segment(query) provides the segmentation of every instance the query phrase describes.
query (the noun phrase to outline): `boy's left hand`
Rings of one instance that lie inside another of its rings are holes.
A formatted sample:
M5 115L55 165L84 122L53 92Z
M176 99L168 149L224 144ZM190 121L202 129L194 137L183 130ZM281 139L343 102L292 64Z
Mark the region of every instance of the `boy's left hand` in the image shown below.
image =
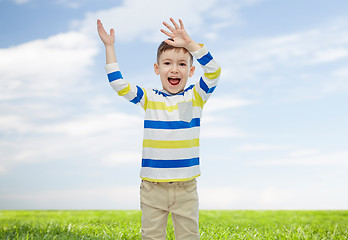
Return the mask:
M198 50L202 47L192 40L186 31L184 27L183 23L181 19L179 19L180 26L175 22L173 18L170 18L170 21L174 24L174 28L168 24L169 23L163 22L163 23L171 32L161 29L161 32L174 40L165 40L166 43L175 47L182 47L187 49L188 51L193 52Z

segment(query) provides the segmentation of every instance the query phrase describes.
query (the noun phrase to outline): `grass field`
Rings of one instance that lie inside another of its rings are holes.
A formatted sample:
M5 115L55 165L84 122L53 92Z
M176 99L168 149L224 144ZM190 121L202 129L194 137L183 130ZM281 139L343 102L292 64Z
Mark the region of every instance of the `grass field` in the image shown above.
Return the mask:
M348 239L348 211L208 211L202 210L200 213L200 227L201 239L295 239ZM136 239L141 239L140 229L141 225L140 221L141 217L141 211L94 211L0 211L0 239L104 239L123 239L127 240ZM167 239L174 239L174 233L170 220L167 232Z

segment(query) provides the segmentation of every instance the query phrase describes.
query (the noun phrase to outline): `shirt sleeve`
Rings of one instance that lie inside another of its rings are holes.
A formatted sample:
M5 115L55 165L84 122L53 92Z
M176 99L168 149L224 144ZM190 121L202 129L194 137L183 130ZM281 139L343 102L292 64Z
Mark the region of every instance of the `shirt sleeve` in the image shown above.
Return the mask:
M141 105L145 110L146 101L147 97L146 90L136 85L131 84L125 80L124 80L119 68L118 63L117 63L106 64L105 68L109 82L113 89L117 92L119 96L122 96L128 100L128 101L138 105Z
M201 108L203 106L214 91L220 77L221 71L220 67L206 47L202 45L202 48L196 51L191 53L197 60L199 64L200 64L204 71L203 75L200 79L195 85L193 90L194 90L195 97L198 102L201 102Z

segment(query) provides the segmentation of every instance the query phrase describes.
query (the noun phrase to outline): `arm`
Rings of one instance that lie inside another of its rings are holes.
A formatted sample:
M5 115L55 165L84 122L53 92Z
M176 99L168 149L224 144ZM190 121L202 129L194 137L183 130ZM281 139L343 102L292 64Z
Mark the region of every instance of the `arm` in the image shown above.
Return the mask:
M97 27L98 33L101 39L105 46L106 54L106 64L105 68L108 76L109 81L113 89L117 92L119 96L123 96L129 101L135 104L140 104L144 109L146 106L146 94L145 90L138 86L131 84L124 80L118 66L114 45L115 39L114 29L110 29L110 34L107 34L99 18L97 22Z
M105 46L106 54L106 64L116 63L117 62L115 50L114 45L115 41L114 28L110 29L110 34L107 34L100 20L98 19L97 23L97 27L98 33L101 39Z
M165 22L163 23L171 32L161 29L161 32L174 40L172 41L166 39L166 43L175 47L183 47L190 51L192 55L196 58L198 62L204 70L204 74L196 84L195 83L194 91L196 99L199 103L198 105L203 107L203 106L215 89L221 73L221 68L207 49L202 45L200 45L193 41L188 34L185 29L182 21L179 19L180 27L171 17L170 19L174 26L174 28Z
M221 69L219 65L211 54L204 45L202 48L195 52L192 52L192 54L196 59L204 71L204 74L201 76L199 81L195 84L194 91L195 94L197 99L202 99L202 105L204 105L214 91L216 87L220 77L221 71ZM198 96L199 94L200 98Z

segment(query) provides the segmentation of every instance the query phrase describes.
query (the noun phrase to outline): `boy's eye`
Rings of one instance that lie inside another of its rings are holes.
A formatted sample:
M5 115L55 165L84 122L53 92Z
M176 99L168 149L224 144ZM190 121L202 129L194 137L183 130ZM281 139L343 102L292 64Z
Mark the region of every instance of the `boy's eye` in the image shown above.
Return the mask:
M186 66L186 63L180 63L180 66Z
M165 62L162 64L166 65L170 65L170 62Z

